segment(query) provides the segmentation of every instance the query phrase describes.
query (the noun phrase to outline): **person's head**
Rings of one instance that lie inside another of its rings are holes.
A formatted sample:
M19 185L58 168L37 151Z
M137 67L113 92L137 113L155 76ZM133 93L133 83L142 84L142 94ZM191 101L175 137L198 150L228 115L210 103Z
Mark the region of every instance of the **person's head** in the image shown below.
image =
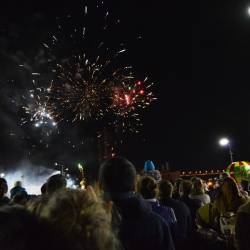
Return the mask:
M47 198L43 200L44 204L39 209L34 211L39 218L48 222L52 228L59 232L63 237L73 239L77 242L81 249L90 249L101 250L116 249L118 242L112 231L111 222L111 218L104 208L101 200L97 196L93 195L93 191L82 191L65 188L57 191Z
M231 201L235 198L239 197L240 195L240 191L236 182L233 178L229 177L226 177L224 180L223 184L221 186L221 190L223 195L227 200L231 200Z
M219 177L218 183L220 187L223 183L225 178L230 177L230 174L226 172L224 172L220 174Z
M156 198L157 194L157 184L155 179L149 176L146 176L141 179L139 187L139 191L143 198L146 199L151 199Z
M47 194L51 194L57 190L60 189L65 188L67 183L65 178L64 176L60 174L55 174L57 175L52 175L47 181L46 188L46 192Z
M192 195L200 195L205 193L204 186L202 179L198 178L193 182L192 189Z
M162 180L159 185L159 193L160 199L164 200L165 199L172 198L173 191L173 187L172 183L166 180Z
M183 180L182 178L177 178L174 183L173 191L176 195L180 195L180 187Z
M44 183L41 187L41 195L46 195L46 189L47 183Z
M58 250L71 250L76 249L71 242L69 243L63 238L49 227L47 223L45 223L32 214L24 208L20 206L12 205L14 206L5 206L0 208L0 242L1 250L34 250L32 249L41 250L49 249Z
M8 187L6 179L2 178L0 178L0 198L4 196L8 191Z
M191 194L192 188L192 182L188 180L183 180L180 186L180 190L181 194L187 196Z
M105 162L100 168L99 177L100 184L102 188L105 192L113 193L120 192L128 192L133 191L135 190L136 178L136 170L134 166L131 162L124 158L120 157L114 157Z
M198 180L199 178L196 176L192 176L194 177L191 177L190 182L191 180L192 184Z
M14 187L22 187L22 182L21 181L17 181L14 183Z
M229 177L226 177L220 187L220 192L219 192L217 197L215 200L215 204L218 210L222 213L228 211L234 211L236 212L239 206L242 205L242 200L245 198L241 196L240 191L235 180L233 178Z
M162 179L162 178L161 174L159 170L154 170L150 171L146 172L145 171L144 176L149 176L155 179L155 180L158 184Z

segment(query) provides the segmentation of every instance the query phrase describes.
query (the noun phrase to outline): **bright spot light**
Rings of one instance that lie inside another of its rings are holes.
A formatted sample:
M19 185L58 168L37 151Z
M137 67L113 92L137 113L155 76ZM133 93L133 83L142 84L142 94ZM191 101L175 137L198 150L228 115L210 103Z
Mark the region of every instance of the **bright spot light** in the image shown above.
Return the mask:
M5 175L6 174L2 173L0 175L1 178L5 177Z
M35 127L39 127L39 125L41 124L37 123L36 122Z
M52 125L55 126L58 124L55 122L53 122Z
M250 15L250 7L248 7L248 11L247 9L248 12L248 15Z
M224 138L220 139L219 143L221 146L225 146L229 144L229 140L227 138Z

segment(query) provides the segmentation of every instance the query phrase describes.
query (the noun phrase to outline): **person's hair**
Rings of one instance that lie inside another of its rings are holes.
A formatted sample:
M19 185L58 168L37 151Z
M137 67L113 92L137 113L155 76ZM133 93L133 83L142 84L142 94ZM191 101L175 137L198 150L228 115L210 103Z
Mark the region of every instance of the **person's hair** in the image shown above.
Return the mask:
M159 195L161 200L164 200L172 197L173 190L173 186L171 182L166 180L162 180L159 185Z
M226 177L224 180L222 185L221 186L218 196L215 201L215 204L217 208L221 213L232 210L234 212L236 212L240 205L242 205L242 200L244 200L244 198L240 193L240 191L236 182L232 177ZM224 185L226 185L226 191L223 190Z
M41 218L47 221L51 226L53 228L60 232L63 237L72 239L79 243L80 249L89 250L99 250L118 249L119 243L112 231L111 224L111 218L105 210L102 201L90 194L89 192L65 188L57 191L47 198L43 200L44 204L39 209L33 211Z
M177 178L174 183L173 190L173 197L179 199L180 197L180 187L183 180L182 178Z
M71 242L69 243L57 233L51 230L47 223L38 220L38 218L22 207L13 205L14 206L4 206L0 208L0 242L1 250L34 250L32 249L41 250L49 249L58 250L72 250L76 249Z
M174 183L174 187L180 188L179 187L181 184L183 180L182 178L177 178Z
M41 187L41 195L46 195L46 189L47 183L44 183Z
M226 172L224 172L220 174L219 177L218 183L220 187L224 182L224 179L231 176L230 175L230 174Z
M185 181L182 181L180 188L184 196L185 195L190 195L192 190L192 182L188 180L183 180Z
M193 182L191 194L194 195L200 195L205 193L204 187L202 179L198 178Z
M2 178L0 178L0 197L4 196L4 193L5 195L8 191L8 187L6 179Z
M139 187L139 191L143 198L146 199L151 199L156 197L157 193L157 184L155 179L149 176L146 176L141 179Z
M22 187L22 182L21 181L17 181L14 183L14 187Z
M64 176L60 174L55 174L57 175L52 175L47 181L46 188L46 192L47 194L51 194L57 190L63 188L65 188L67 183L65 178Z
M105 162L101 167L99 173L99 181L102 188L105 192L125 192L134 191L135 187L136 174L136 170L134 166L131 162L124 158L120 157L114 157Z

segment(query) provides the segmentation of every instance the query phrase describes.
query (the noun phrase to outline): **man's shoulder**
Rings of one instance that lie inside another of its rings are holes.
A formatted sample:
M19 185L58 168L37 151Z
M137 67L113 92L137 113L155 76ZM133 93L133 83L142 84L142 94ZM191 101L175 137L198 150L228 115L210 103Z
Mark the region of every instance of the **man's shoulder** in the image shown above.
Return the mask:
M154 224L162 226L166 226L167 224L162 217L163 216L161 216L153 211L148 211L147 215L146 216L149 222Z
M183 212L190 213L190 211L188 207L185 203L186 202L184 202L180 200L175 200L171 201L173 202L173 207L174 209L178 209L178 210Z

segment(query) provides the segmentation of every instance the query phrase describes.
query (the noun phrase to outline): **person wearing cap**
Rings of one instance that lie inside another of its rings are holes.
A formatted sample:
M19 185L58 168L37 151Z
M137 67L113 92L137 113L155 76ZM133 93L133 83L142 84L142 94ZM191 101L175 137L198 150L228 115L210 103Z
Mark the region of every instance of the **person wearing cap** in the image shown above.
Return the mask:
M155 165L154 165L153 161L149 160L147 160L144 165L144 174L145 176L149 176L153 177L156 181L158 183L160 182L162 178L161 175L160 171L155 169Z

